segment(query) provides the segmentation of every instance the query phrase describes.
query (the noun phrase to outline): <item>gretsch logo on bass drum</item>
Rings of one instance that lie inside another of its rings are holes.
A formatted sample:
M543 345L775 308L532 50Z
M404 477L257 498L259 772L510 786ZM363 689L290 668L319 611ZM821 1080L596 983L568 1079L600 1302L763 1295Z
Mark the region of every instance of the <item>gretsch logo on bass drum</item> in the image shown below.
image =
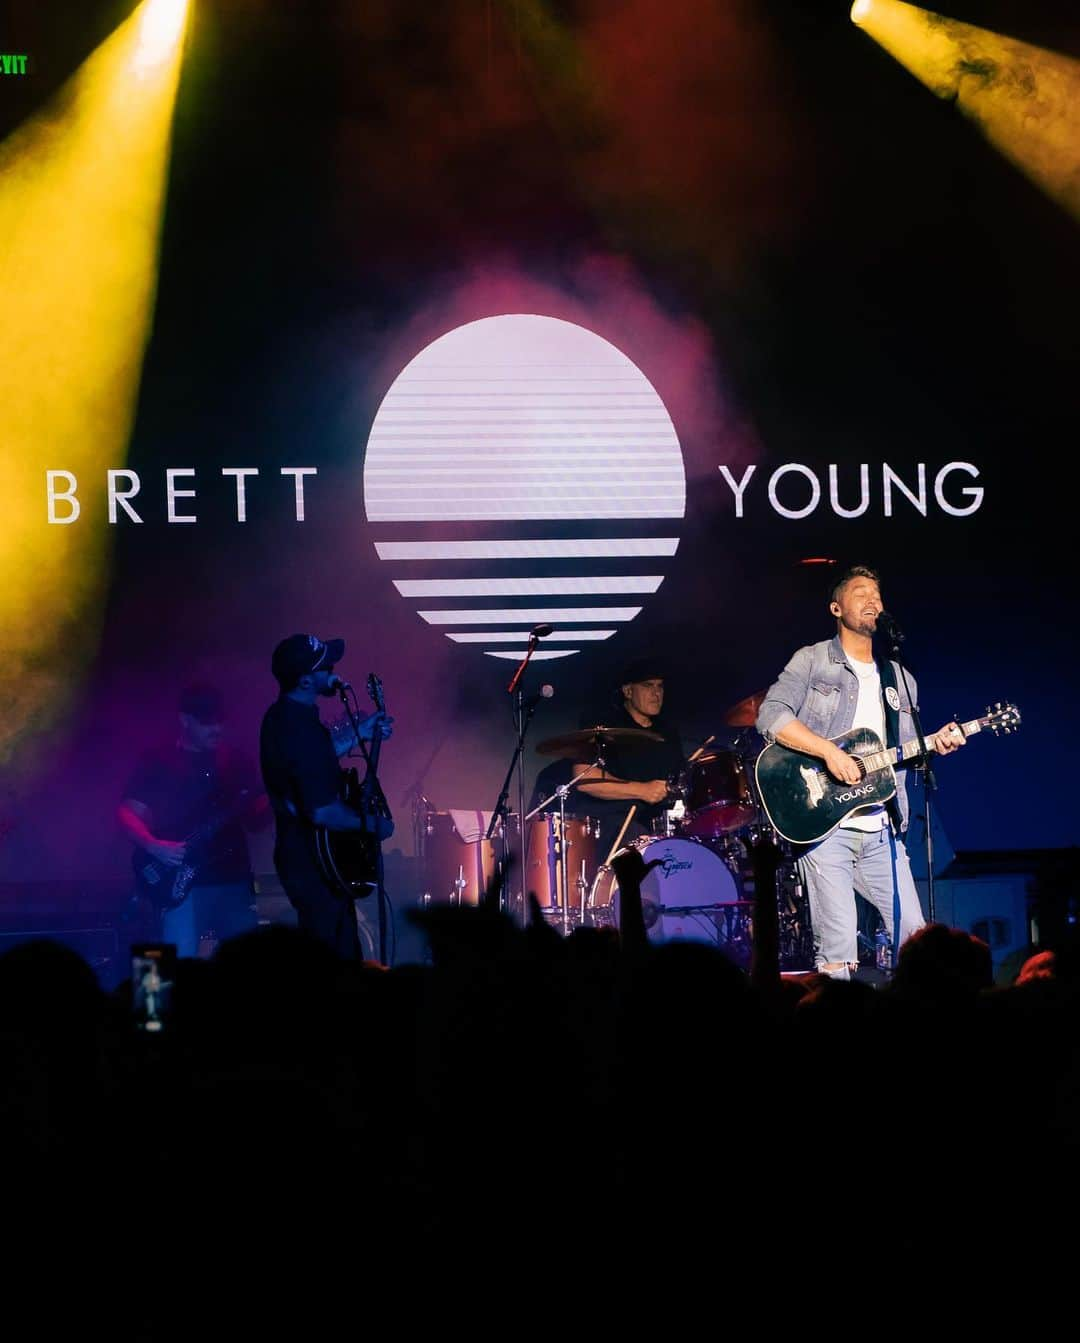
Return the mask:
M665 878L670 877L674 872L693 869L693 861L676 859L669 850L661 857L660 870Z

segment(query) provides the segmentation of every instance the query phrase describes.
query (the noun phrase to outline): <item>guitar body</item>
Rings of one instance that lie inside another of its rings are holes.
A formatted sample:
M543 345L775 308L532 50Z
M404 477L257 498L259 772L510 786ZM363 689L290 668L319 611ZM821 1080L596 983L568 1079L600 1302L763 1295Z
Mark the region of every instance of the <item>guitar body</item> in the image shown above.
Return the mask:
M846 784L833 779L820 759L773 742L760 753L754 769L761 803L774 829L789 842L808 845L825 837L855 810L866 805L886 803L897 792L894 764L911 760L924 749L933 750L938 738L932 734L919 741L908 741L895 748L886 748L871 729L859 728L830 739L840 750L858 760L864 776L857 784ZM983 730L1007 735L1018 727L1022 718L1016 705L999 703L993 708L988 707L985 715L957 725L964 740Z
M358 831L336 831L318 826L315 836L316 857L324 877L336 894L349 898L364 898L374 893L378 885L378 841L373 835Z
M178 867L161 862L138 848L131 859L138 894L149 900L158 911L175 909L186 899L196 872L194 867L184 864Z
M896 795L896 775L890 765L869 771L859 783L852 785L837 781L829 773L821 760L773 742L760 753L755 768L755 776L763 807L774 829L783 837L794 843L807 844L820 840L857 809L870 804L883 804ZM884 745L871 729L859 728L831 739L846 754L861 758L882 751Z
M225 826L237 820L251 805L250 789L241 789L229 806L216 809L187 839L187 850L184 861L179 866L163 863L138 847L133 853L132 864L138 895L149 900L159 913L177 908L187 899L206 856L206 846ZM186 861L190 857L196 861Z

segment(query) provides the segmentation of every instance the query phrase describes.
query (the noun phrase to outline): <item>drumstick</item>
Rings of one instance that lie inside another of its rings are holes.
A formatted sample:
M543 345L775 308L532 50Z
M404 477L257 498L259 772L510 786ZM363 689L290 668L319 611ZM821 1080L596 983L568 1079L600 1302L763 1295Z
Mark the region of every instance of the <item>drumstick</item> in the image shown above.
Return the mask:
M715 734L710 735L688 759L687 763L692 762L699 757L709 744L715 740Z
M630 806L629 810L616 839L608 855L604 862L603 866L609 867L612 859L619 848L623 837L636 811L636 802Z

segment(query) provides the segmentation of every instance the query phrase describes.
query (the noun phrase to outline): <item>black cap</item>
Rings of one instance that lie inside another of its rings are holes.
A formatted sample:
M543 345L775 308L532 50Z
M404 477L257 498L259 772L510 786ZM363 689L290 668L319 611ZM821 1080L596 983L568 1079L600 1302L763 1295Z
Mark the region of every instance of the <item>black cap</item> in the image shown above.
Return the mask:
M342 658L346 646L341 638L324 641L313 635L295 634L281 641L273 651L271 667L274 676L283 690L293 689L302 676L320 669L329 670Z
M216 686L205 683L192 683L184 688L178 701L178 711L195 719L203 725L220 724L224 719L224 701L221 693Z
M663 660L657 656L640 656L629 661L623 668L618 682L619 686L641 682L654 678L664 679L667 675L666 666Z

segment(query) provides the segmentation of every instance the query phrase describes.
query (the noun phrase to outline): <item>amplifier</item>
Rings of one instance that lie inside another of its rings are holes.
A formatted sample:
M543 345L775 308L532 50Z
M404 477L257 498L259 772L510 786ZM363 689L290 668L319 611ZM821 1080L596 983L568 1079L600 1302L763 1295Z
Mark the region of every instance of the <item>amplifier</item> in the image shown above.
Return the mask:
M95 972L103 988L110 990L128 974L126 945L122 942L118 929L111 924L91 924L54 917L32 919L24 917L17 923L8 916L0 925L0 956L18 946L34 941L45 939L65 945L82 957Z

